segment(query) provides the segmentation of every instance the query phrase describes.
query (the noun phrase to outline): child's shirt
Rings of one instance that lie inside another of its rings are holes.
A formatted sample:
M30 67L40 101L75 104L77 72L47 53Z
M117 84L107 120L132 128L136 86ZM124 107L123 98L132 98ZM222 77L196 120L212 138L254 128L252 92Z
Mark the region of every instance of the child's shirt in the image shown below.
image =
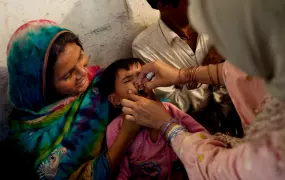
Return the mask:
M144 128L137 136L129 148L126 156L122 162L120 166L120 172L117 179L153 179L151 178L160 179L174 179L178 180L183 178L184 169L178 158L172 149L163 138L159 134L157 141L153 142L150 138L148 130ZM192 133L199 132L207 132L203 127L190 116L180 110L175 106L169 103L163 103L164 107L168 110L172 117L179 121L188 131ZM123 118L121 115L113 120L107 128L107 144L109 148L112 145L116 139L122 126Z

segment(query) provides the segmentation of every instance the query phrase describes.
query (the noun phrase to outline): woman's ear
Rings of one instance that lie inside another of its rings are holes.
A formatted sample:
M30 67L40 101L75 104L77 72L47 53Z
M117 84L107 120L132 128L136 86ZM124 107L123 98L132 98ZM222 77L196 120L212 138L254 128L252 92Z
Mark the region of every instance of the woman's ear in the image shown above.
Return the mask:
M113 93L109 95L108 98L109 102L115 107L118 107L121 103L121 99L114 93Z

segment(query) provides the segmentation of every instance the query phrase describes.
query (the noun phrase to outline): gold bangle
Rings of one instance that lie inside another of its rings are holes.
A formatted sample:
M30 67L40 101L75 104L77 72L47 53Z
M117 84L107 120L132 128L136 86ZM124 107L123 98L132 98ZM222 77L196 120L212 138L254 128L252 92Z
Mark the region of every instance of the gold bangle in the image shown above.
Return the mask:
M181 70L183 69L179 69L179 75L178 73L179 78L178 76L179 80L179 85L183 84L182 83L181 78Z
M217 80L218 86L220 86L219 73L219 68L218 64L216 65L217 69Z
M210 73L210 65L207 66L208 75L210 79L211 84L214 84L214 82Z
M202 83L198 83L197 78L196 75L196 73L200 67L201 66L198 66L195 72L194 77L195 80L198 84L197 87L198 88L202 86Z
M196 73L198 69L201 66L194 66L187 68L185 71L185 78L187 85L186 83L186 88L189 90L199 88L202 84L197 82L196 75Z

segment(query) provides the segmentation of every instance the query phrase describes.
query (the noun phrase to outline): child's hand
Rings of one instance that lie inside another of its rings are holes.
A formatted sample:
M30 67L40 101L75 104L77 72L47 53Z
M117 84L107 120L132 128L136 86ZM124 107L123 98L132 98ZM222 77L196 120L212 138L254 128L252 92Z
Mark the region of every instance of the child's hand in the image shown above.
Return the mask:
M131 136L135 137L140 131L141 126L136 123L137 122L125 120L125 118L124 118L122 126L122 129L121 130L128 135Z

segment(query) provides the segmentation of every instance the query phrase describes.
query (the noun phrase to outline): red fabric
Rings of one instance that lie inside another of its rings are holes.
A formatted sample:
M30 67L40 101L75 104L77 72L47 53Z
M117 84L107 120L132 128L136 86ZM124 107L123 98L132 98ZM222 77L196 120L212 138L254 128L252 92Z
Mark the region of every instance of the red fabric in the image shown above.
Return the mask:
M88 77L90 83L94 78L96 73L100 68L100 67L96 65L97 66L92 66L88 67Z

